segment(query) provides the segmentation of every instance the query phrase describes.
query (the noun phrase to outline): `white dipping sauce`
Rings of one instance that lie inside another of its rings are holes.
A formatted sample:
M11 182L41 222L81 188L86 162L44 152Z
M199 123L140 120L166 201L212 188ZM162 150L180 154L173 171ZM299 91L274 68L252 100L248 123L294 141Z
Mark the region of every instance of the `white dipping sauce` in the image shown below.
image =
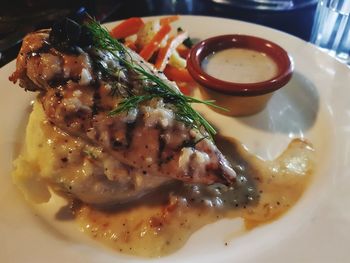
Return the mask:
M203 61L201 66L206 73L218 79L231 82L240 83L254 83L268 80L274 77L277 73L278 68L276 64L269 56L264 53L253 50L241 48L231 48L216 52L206 57Z

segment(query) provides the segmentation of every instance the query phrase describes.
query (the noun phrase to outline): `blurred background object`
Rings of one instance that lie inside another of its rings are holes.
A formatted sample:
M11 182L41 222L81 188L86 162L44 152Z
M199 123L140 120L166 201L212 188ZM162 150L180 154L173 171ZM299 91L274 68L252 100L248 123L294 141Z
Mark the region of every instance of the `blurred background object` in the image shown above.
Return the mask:
M291 10L305 7L311 5L315 4L318 0L214 0L212 1L221 4L225 4L240 7L259 10L272 10L276 11Z
M230 18L259 24L271 27L291 34L308 41L310 36L313 19L316 8L315 0L73 0L48 1L44 0L12 0L2 5L0 12L0 66L4 65L15 58L18 52L21 40L26 33L37 29L50 27L54 22L65 16L70 16L74 18L77 14L84 11L88 12L102 22L108 22L123 19L134 16L149 16L171 14L183 14L212 16ZM286 5L282 8L280 4L278 8L270 4L284 1ZM253 5L258 3L259 6Z
M350 21L349 17L350 13L350 0L319 0L318 4L310 41L342 62L350 65Z

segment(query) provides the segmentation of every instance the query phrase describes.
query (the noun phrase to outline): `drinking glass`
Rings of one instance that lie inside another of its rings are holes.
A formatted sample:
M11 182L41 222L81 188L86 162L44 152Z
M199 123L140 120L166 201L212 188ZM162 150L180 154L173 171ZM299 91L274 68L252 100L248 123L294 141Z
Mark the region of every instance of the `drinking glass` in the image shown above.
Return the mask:
M350 0L319 0L316 11L310 42L318 46L322 49L328 52L339 60L350 65L350 21L349 17L350 11Z
M259 10L281 11L284 10L292 10L308 6L316 3L318 1L316 0L213 0L214 2L222 4L226 4L239 7L244 8Z

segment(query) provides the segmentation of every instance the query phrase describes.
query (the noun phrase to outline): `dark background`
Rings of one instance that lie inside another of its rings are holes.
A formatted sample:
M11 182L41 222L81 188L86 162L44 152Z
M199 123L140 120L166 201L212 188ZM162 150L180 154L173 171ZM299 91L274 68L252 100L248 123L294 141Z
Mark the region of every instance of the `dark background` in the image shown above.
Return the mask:
M39 28L43 28L51 26L53 22L65 16L74 16L77 12L85 10L102 22L106 22L123 19L133 16L148 16L170 14L187 14L213 16L231 18L255 23L272 27L291 34L308 41L310 34L314 16L316 5L314 4L292 10L280 11L254 10L236 7L230 4L219 3L209 0L98 0L87 0L83 1L71 0L58 0L54 1L40 0L7 0L2 6L0 10L0 66L4 65L16 57L20 44L21 40L25 34Z

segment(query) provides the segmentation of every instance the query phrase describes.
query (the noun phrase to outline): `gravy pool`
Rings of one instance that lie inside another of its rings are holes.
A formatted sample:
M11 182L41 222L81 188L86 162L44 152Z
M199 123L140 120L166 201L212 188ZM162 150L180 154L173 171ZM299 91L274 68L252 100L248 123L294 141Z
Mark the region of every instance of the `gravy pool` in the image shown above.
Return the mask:
M210 187L194 185L173 184L135 202L108 209L100 209L84 204L75 206L74 212L82 231L87 233L94 239L122 253L143 257L158 257L168 255L180 249L194 232L204 226L224 218L243 218L245 225L245 229L249 230L262 224L268 223L278 218L290 209L300 198L309 184L314 168L313 156L315 152L308 143L297 139L293 140L285 151L276 159L272 161L264 161L249 153L242 144L231 138L218 136L216 142L227 157L238 174L237 182L233 188L221 189L221 194L217 195L214 191L219 191L220 186Z

